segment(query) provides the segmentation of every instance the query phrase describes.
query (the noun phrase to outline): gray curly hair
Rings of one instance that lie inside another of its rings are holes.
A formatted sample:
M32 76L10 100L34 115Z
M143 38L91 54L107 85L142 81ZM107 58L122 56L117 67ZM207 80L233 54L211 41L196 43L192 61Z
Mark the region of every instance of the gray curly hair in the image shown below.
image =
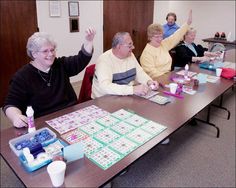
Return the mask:
M35 33L30 37L29 38L26 46L27 50L27 54L33 61L34 59L34 58L32 54L34 52L35 52L39 51L42 47L42 46L46 44L50 44L54 46L54 48L56 48L56 44L55 42L50 35L44 32L37 32Z

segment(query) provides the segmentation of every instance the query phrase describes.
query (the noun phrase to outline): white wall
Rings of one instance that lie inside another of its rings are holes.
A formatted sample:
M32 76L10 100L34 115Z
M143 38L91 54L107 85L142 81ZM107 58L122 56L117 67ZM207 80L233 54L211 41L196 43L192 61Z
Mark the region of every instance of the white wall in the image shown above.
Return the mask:
M80 25L80 32L70 33L69 30L68 1L60 1L61 5L61 17L49 17L49 1L37 0L37 10L38 26L40 30L50 33L55 39L58 45L57 55L59 56L66 55L64 56L76 54L82 45L84 38L84 31L90 26L94 27L97 32L94 42L94 54L91 63L94 63L97 58L103 51L103 1L79 1L80 11L79 23ZM162 24L166 23L165 18L167 13L171 11L175 12L177 15L177 23L180 25L186 21L189 9L193 9L193 21L192 26L197 29L196 43L207 45L203 43L201 39L211 37L218 31L220 32L224 31L227 35L230 31L232 32L231 39L235 39L235 1L155 1L154 6L154 16L153 21ZM83 72L71 79L72 82L83 79Z
M80 13L79 20L80 32L70 33L69 24L68 1L60 1L61 13L61 17L49 17L49 1L36 0L37 10L37 14L38 24L39 30L50 33L53 37L57 43L57 56L66 56L73 55L77 54L81 47L83 43L86 29L91 26L96 29L96 34L94 42L94 54L90 63L94 63L96 59L103 51L103 34L102 30L103 22L103 5L101 1L79 1L79 9ZM83 79L84 70L77 76L72 77L71 80L72 82Z
M227 36L230 31L231 33L231 40L235 40L235 1L155 1L154 10L154 22L162 24L166 23L165 18L168 12L175 12L177 16L177 24L180 25L187 20L188 12L191 8L193 12L193 19L192 26L197 29L197 34L195 42L205 46L208 44L203 43L201 39L205 38L214 37L215 32L225 32Z

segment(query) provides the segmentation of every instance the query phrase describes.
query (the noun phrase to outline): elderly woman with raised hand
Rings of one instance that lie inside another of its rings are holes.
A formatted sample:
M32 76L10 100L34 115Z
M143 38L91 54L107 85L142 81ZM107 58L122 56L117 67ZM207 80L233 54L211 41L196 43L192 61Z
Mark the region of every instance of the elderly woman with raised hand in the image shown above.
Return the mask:
M147 31L148 39L149 41L144 49L140 58L140 61L142 66L145 71L152 79L156 79L158 77L171 70L172 60L171 55L170 57L169 50L170 50L174 47L182 40L184 35L187 31L189 28L189 26L192 22L192 11L190 11L189 14L187 22L178 29L174 34L167 38L163 40L163 29L161 25L159 24L153 24L149 25Z
M186 33L184 36L184 40L180 42L178 46L175 48L176 54L176 60L174 66L175 67L184 67L186 64L195 62L199 62L210 61L210 59L216 57L218 57L222 54L219 52L210 52L205 49L200 45L196 45L194 42L196 35L196 31L194 28L190 28Z
M10 119L14 126L18 128L27 126L27 120L25 114L27 106L33 106L35 118L64 108L77 103L77 99L76 94L71 85L69 77L76 75L84 69L90 61L93 53L93 40L96 33L94 29L88 28L86 32L85 42L77 55L66 57L56 57L56 44L49 34L39 32L35 33L28 39L27 46L27 54L33 60L17 71L11 80L10 85L9 92L6 98L3 110L8 118Z

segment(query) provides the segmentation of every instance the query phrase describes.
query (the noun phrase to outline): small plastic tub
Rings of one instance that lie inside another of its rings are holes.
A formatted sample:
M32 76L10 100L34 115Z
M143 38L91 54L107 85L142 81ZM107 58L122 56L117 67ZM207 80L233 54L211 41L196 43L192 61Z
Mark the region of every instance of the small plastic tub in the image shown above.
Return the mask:
M34 132L26 134L16 138L10 140L9 143L10 147L15 154L19 157L22 153L23 148L28 147L28 148L32 148L36 145L38 144L42 144L42 146L47 145L55 140L56 140L56 134L48 128L47 127L36 130L35 132Z

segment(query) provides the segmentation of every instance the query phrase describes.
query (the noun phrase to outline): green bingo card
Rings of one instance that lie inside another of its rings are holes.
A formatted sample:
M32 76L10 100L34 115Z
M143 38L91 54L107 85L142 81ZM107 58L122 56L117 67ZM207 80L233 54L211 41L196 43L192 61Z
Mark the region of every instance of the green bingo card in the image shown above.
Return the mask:
M167 127L155 122L151 121L140 116L134 113L127 111L121 108L120 110L98 119L91 123L80 127L80 129L89 135L89 138L83 140L85 151L85 155L92 161L100 167L105 170L107 169L123 158L130 153L157 135L164 131Z

